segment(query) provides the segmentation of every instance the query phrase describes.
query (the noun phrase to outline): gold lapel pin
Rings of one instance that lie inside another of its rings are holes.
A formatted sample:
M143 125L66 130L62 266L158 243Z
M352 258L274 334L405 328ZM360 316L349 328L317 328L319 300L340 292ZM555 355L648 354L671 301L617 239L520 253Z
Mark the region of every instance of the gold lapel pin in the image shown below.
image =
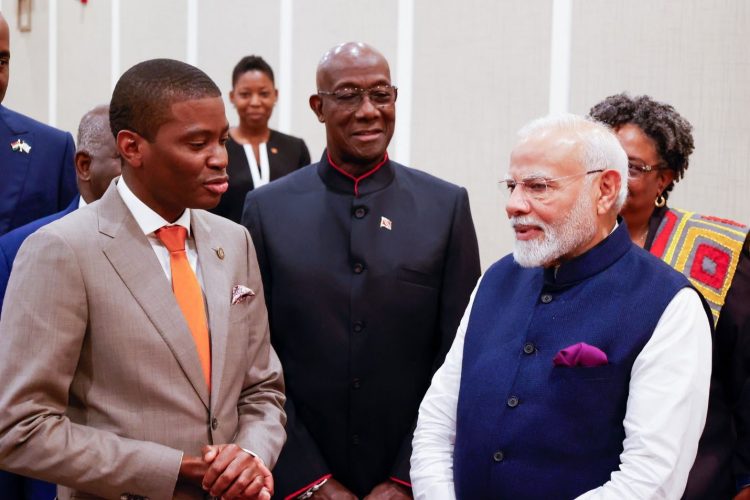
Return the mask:
M272 154L276 154L278 153L278 149L275 147L271 147L271 152Z
M214 249L218 258L222 260L225 258L225 253L222 247L217 247L219 248Z

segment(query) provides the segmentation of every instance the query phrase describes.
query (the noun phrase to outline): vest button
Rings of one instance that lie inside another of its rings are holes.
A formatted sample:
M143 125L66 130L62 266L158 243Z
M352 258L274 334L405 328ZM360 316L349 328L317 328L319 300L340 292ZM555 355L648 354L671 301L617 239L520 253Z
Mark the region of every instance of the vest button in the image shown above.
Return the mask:
M360 263L355 263L353 267L353 271L355 274L359 274L363 272L364 268L364 265Z
M541 297L541 301L545 304L547 304L551 302L553 298L552 295L548 294L543 294Z
M523 352L528 355L533 353L537 350L533 342L528 342L524 344L523 348Z
M504 453L501 451L495 451L497 452L493 453L493 460L496 462L502 462L504 459Z
M360 440L358 434L354 434L351 439L352 443L352 445L357 446L360 444Z
M354 214L355 218L360 219L364 218L367 213L367 209L364 207L359 206L361 207L357 207L354 211Z
M508 398L507 402L507 406L511 408L513 408L517 407L520 401L518 397L516 396L512 396Z
M359 378L355 378L352 382L352 388L356 390L360 388L361 386L361 381Z
M211 422L211 426L212 430L216 430L218 427L218 420L215 418L213 418Z
M360 321L355 321L352 327L352 328L355 333L359 333L363 331L364 327L364 323Z

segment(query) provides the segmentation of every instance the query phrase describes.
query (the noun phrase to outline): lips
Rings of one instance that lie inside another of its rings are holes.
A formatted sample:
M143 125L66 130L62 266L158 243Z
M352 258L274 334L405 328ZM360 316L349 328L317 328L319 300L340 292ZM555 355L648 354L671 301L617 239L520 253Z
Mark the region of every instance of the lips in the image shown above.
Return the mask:
M220 195L226 192L228 188L228 177L220 177L222 178L213 179L204 183L204 187L211 192Z
M369 129L367 130L363 130L354 132L353 135L356 138L361 141L367 142L377 140L382 136L383 132L381 129Z
M543 235L543 230L539 226L524 224L514 224L513 228L515 232L517 240L525 241L533 239Z

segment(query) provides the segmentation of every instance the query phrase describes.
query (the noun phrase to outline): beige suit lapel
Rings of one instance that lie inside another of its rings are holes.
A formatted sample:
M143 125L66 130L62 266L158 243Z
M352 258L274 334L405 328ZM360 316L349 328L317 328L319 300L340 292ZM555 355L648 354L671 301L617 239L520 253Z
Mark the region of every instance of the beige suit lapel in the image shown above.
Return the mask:
M221 235L214 233L206 220L206 214L194 209L191 214L191 225L195 239L208 313L208 317L211 342L211 355L212 403L217 400L221 387L227 344L229 308L232 285L227 267L229 263L236 261L236 256L225 256L221 240Z
M208 388L205 382L196 348L186 322L178 306L163 270L150 244L119 195L113 182L98 205L99 231L112 239L103 246L104 254L171 350L189 380L205 406L209 408L209 397Z

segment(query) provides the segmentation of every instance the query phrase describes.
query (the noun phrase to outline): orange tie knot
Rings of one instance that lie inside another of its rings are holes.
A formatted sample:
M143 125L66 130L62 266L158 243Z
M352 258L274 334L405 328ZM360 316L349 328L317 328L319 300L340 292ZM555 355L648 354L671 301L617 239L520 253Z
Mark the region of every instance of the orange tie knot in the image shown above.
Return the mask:
M185 243L187 235L187 230L185 227L178 225L172 226L165 226L157 230L155 234L164 244L170 253L185 252Z

